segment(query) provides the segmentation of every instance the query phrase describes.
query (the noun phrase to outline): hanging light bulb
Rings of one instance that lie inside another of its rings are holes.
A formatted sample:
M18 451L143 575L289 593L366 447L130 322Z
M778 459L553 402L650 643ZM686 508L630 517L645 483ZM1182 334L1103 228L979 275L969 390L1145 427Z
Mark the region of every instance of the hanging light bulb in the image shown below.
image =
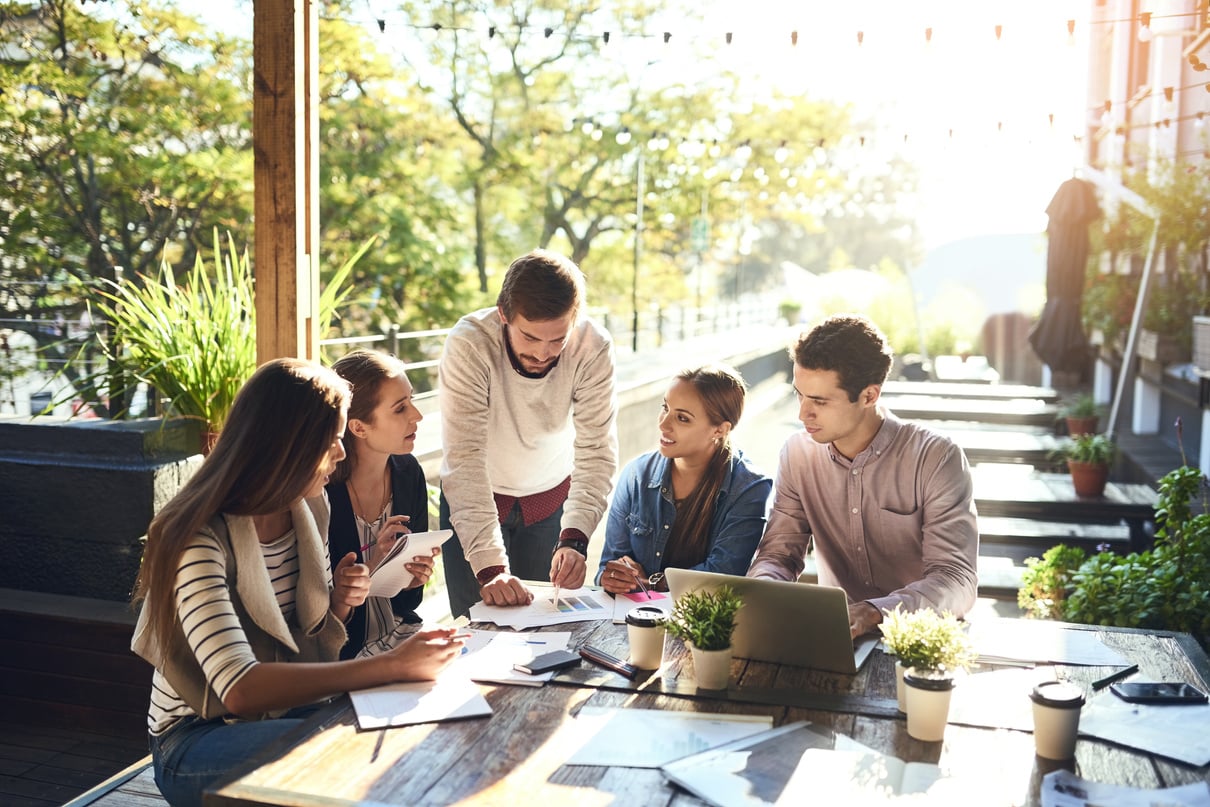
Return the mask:
M995 26L995 36L997 41L1001 41L1003 31L1003 27L1000 23Z
M1140 12L1139 17L1139 28L1137 33L1137 37L1140 42L1150 42L1153 37L1153 33L1150 27L1151 16L1151 12Z

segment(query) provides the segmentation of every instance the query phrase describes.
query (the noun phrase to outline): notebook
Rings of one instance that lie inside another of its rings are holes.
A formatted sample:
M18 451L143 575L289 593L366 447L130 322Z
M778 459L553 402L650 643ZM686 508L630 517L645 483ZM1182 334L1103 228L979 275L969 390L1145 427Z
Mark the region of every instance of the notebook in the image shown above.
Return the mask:
M844 673L856 673L879 641L876 635L860 637L856 642L850 637L847 598L843 590L832 586L751 578L695 570L668 568L665 575L674 600L688 591L731 585L745 602L737 615L737 625L733 638L733 656Z

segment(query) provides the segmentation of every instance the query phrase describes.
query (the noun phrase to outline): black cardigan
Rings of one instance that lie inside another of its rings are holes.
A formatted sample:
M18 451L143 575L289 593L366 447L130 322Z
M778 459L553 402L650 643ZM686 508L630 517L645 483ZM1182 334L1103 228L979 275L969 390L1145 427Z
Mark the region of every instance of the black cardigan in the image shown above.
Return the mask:
M428 498L426 481L422 468L412 454L390 456L389 461L392 496L391 515L409 515L408 529L413 532L428 531ZM356 553L358 562L364 562L360 548L361 537L358 531L351 501L345 482L332 481L326 486L331 508L331 518L328 535L331 567L334 571L340 560L349 552ZM366 605L355 608L347 626L349 639L341 651L341 659L352 658L361 650L367 639L366 632ZM403 590L391 600L393 612L407 622L418 623L422 620L415 612L423 597L423 586L409 590Z

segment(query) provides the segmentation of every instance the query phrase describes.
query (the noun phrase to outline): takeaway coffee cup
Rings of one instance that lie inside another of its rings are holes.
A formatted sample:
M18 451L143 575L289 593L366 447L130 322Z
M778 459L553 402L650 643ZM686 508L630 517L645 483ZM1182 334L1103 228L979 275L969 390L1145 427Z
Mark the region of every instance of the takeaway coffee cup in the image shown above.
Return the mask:
M1033 712L1035 748L1038 756L1046 759L1065 760L1074 757L1081 709L1085 702L1083 690L1073 684L1057 681L1050 681L1037 684L1030 694Z
M639 669L653 670L659 668L662 662L665 637L665 613L657 608L649 606L638 606L627 613L626 620L630 652L630 662Z

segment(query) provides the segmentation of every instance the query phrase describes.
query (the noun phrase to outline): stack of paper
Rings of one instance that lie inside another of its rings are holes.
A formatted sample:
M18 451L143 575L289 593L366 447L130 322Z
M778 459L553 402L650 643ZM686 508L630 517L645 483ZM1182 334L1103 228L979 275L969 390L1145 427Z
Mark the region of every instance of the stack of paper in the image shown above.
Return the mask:
M526 674L513 669L513 664L530 662L536 656L552 651L567 649L571 634L567 632L522 633L507 631L467 630L471 635L464 646L464 654L449 667L449 673L464 676L481 683L515 684L533 686L539 686L553 678L554 671L534 675Z
M609 595L603 591L585 588L561 591L556 604L553 588L542 588L537 590L534 601L527 606L490 606L480 602L470 607L470 620L477 622L490 622L502 627L521 629L582 621L610 619L613 613L613 603Z

